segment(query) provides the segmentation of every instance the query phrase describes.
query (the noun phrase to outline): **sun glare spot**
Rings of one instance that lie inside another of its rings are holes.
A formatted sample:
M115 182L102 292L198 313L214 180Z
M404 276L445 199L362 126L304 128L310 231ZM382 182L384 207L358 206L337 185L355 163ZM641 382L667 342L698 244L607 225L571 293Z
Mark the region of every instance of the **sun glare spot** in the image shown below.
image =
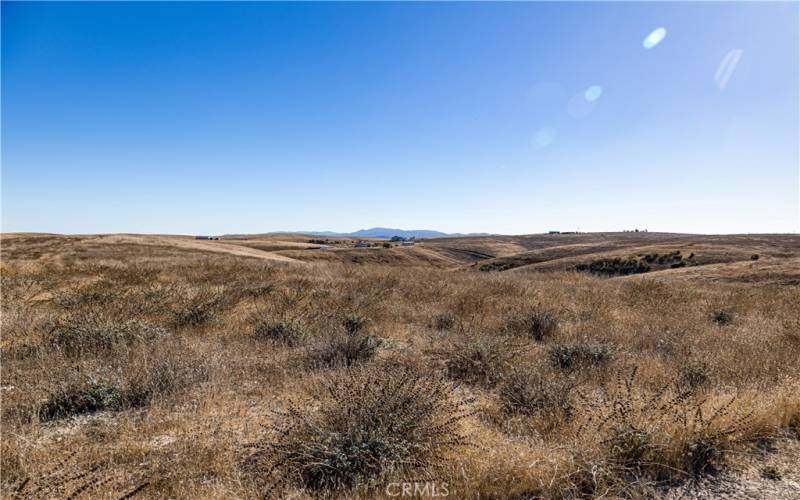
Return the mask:
M642 44L645 49L651 49L658 45L665 37L667 33L667 29L660 27L652 31L648 36L644 38Z

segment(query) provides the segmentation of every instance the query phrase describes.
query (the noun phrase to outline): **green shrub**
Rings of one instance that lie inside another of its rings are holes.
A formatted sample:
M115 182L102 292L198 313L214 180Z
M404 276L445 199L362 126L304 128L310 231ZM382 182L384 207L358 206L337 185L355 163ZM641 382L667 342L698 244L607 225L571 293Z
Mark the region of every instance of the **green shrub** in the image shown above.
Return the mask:
M504 261L495 261L487 264L483 264L478 267L479 271L486 272L496 272L505 271L511 269L517 266L512 262Z
M778 468L774 466L768 465L764 465L760 470L760 476L765 479L769 480L778 481L782 479L782 475Z
M92 381L84 386L70 386L61 389L50 395L46 402L38 409L39 420L44 422L72 416L108 410L121 410L124 406L124 396L121 389L116 385L105 382Z
M645 273L651 270L649 265L636 259L623 259L618 257L616 258L595 260L588 264L579 264L576 268L577 271L590 273L595 275L609 277Z

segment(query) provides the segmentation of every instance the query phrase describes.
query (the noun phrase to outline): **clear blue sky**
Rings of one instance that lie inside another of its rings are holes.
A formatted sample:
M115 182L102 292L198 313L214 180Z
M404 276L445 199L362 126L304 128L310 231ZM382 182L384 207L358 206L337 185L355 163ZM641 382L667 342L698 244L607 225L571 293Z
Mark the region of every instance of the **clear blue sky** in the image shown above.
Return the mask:
M800 124L798 31L800 3L357 3L2 3L2 230L62 232L230 233L284 230L352 230L374 226L510 233L540 232L550 229L594 231L633 228L693 232L795 232L800 225ZM664 39L648 50L642 41L659 26L667 30Z

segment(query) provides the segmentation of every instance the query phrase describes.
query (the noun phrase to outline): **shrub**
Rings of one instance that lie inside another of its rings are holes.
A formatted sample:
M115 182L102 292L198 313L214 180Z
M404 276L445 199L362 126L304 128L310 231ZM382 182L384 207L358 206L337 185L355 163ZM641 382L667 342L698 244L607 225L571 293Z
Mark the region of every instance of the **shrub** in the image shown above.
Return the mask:
M79 356L111 349L115 347L128 346L138 343L149 343L165 337L169 334L162 328L136 320L130 320L123 322L115 321L103 314L95 311L89 311L74 314L57 319L51 326L45 336L47 343L61 350L69 356Z
M453 388L441 380L416 374L408 369L377 367L369 369L357 369L332 375L323 381L312 405L290 404L281 421L269 430L269 435L255 445L255 450L243 463L244 469L272 486L267 495L282 482L290 482L315 491L337 491L361 485L372 486L387 474L425 472L441 465L448 451L467 443L460 431L461 421L470 414L467 410L468 401L455 401Z
M169 313L175 301L179 299L178 292L178 287L173 283L166 284L158 283L151 283L142 287L131 288L125 296L125 300L118 303L117 304L124 313L133 317L156 314Z
M729 311L724 309L720 309L712 312L711 319L716 323L723 326L732 323L734 317L733 313Z
M223 305L223 298L221 294L211 292L207 290L204 290L185 301L178 309L174 311L174 321L176 325L180 327L193 326L199 326L207 323L213 320Z
M554 315L545 311L531 311L531 312L520 314L514 317L509 321L507 329L512 332L524 334L537 341L541 341L554 335L558 327L558 322Z
M83 382L70 381L52 392L38 410L40 421L48 421L101 411L117 411L149 405L155 396L170 394L192 384L207 380L208 372L205 362L195 359L180 359L176 357L162 357L154 360L144 359L136 360L131 363L132 369L120 379L100 379L90 378Z
M392 248L392 244L388 242L383 242L382 245L383 248Z
M708 366L705 362L697 360L691 360L681 367L678 383L688 390L694 390L707 384L710 379L710 370Z
M769 465L764 465L760 470L760 476L765 479L777 481L782 479L782 475L779 470L775 466Z
M267 340L277 344L283 344L293 346L299 345L306 337L306 333L300 324L294 321L277 321L266 319L258 319L253 328L253 334L256 339L263 340Z
M553 377L547 377L538 372L526 370L516 370L504 379L499 389L499 395L505 410L510 413L516 413L531 416L558 417L569 418L573 411L571 399L571 391L573 386L562 379Z
M84 288L74 287L56 294L52 300L56 304L65 309L76 309L83 306L88 305L96 306L101 305L107 305L122 298L123 296L123 291L114 289L111 284L104 282L100 282L90 287Z
M40 407L38 412L40 421L49 421L72 416L107 410L118 410L124 407L124 399L122 391L118 386L108 382L90 381L87 385L83 386L72 385L61 389L51 394L45 403Z
M209 304L199 303L190 303L180 310L175 312L175 324L180 327L191 326L198 326L208 322L214 317L214 313L213 309Z
M449 312L444 312L436 315L433 319L432 323L432 327L438 330L450 330L455 326L457 322L457 318L453 313Z
M601 259L593 261L588 264L579 264L576 268L577 271L584 272L588 272L596 275L609 277L645 273L650 271L650 267L647 263L634 259L622 259L618 257L611 259Z
M351 335L354 335L364 330L371 320L368 317L356 314L352 314L346 316L343 320L343 325L347 333Z
M124 390L125 408L133 408L149 405L156 396L165 396L194 385L207 381L209 377L209 363L207 359L203 358L186 357L183 353L158 354L154 359L142 359L136 363L136 368L126 376L126 382Z
M570 371L590 367L602 367L608 364L613 358L614 353L612 347L606 344L584 340L578 342L565 344L563 343L555 344L549 347L548 354L552 364L556 367L566 371Z
M752 256L751 254L750 260L754 261L759 260L760 257L759 254L753 254Z
M588 440L596 436L604 448L611 466L627 481L651 480L663 482L687 476L699 476L714 472L733 443L746 439L752 422L749 414L737 414L732 410L735 397L720 405L712 405L705 399L694 396L692 392L666 385L653 393L634 389L635 369L628 378L618 384L616 390L603 392L598 400L588 404L582 413L589 416L589 421L580 428Z
M514 344L505 336L481 334L473 334L450 342L442 349L434 351L433 355L443 361L448 377L472 384L491 386L498 382L511 365L512 361L521 350L521 346Z
M371 335L360 332L350 333L346 331L337 331L319 339L307 352L307 356L310 366L317 368L348 367L368 361L374 357L379 349L383 344L382 340Z
M497 261L481 265L477 268L482 272L499 272L508 270L512 269L517 266L513 262L505 261Z
M242 285L238 289L240 296L253 299L256 299L267 296L273 292L275 288L272 283L264 282L259 282L255 283L247 283Z

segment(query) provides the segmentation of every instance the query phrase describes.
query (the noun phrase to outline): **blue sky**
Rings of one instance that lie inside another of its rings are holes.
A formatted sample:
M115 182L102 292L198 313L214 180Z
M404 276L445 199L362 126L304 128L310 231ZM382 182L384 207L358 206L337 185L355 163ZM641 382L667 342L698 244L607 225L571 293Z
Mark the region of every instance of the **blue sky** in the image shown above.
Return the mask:
M520 234L557 229L591 231L637 228L686 232L796 232L800 227L800 157L799 3L264 3L2 3L2 230L59 232L230 233L287 230L352 230L374 226ZM667 30L664 39L648 50L642 41L659 26Z

